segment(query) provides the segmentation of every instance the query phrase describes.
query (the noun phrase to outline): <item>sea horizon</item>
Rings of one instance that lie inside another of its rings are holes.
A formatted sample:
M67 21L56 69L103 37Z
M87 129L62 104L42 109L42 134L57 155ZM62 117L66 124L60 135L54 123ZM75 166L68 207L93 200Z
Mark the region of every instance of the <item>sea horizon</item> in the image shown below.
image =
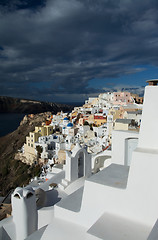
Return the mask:
M57 103L62 104L70 105L75 107L76 105L76 107L81 106L85 103L83 102L57 102L55 103L59 104Z
M0 137L2 137L16 130L20 124L20 123L25 115L24 113L0 113Z

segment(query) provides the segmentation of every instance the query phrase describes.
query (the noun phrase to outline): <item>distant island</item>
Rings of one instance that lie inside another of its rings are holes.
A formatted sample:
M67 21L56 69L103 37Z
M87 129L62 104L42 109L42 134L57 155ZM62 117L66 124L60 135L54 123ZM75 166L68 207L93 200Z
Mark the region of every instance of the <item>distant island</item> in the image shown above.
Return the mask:
M56 113L62 110L62 111L67 112L71 111L73 108L73 106L65 104L55 103L38 101L34 100L24 99L10 97L4 96L0 96L0 113L24 113L29 114L33 113L34 114L38 113L47 112L49 111L53 113Z

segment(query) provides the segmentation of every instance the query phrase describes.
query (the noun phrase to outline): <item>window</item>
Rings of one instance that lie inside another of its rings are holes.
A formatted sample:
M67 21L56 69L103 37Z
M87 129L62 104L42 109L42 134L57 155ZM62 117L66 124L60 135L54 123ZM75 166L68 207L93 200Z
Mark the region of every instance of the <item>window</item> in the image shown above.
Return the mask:
M26 198L29 198L33 196L33 192L32 194L31 192L27 194Z
M33 144L31 144L31 147L33 147Z
M18 195L17 192L14 196L15 198L20 199L19 193Z
M28 146L30 146L30 143L28 143Z

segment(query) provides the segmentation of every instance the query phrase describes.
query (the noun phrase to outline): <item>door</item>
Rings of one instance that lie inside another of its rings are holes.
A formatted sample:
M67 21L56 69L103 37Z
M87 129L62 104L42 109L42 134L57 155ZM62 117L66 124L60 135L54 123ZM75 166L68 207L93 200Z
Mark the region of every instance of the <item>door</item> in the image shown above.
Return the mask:
M138 138L129 138L125 139L125 164L126 166L130 166L130 165L132 158L132 154L133 152L136 148L138 144Z

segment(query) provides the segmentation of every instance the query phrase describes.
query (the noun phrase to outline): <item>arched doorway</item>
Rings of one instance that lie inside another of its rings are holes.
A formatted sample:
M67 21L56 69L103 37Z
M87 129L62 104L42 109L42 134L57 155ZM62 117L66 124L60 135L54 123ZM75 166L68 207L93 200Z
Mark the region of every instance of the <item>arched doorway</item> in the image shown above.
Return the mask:
M84 175L84 153L82 152L80 152L78 156L78 178L85 176Z
M66 152L66 158L65 175L65 179L70 182L77 180L79 178L84 177L82 176L89 177L91 174L91 154L88 153L86 148L82 148L77 146L71 151L73 152L67 151Z
M126 166L130 166L130 165L132 158L132 154L133 152L136 148L138 144L138 138L129 138L125 139L125 164Z

